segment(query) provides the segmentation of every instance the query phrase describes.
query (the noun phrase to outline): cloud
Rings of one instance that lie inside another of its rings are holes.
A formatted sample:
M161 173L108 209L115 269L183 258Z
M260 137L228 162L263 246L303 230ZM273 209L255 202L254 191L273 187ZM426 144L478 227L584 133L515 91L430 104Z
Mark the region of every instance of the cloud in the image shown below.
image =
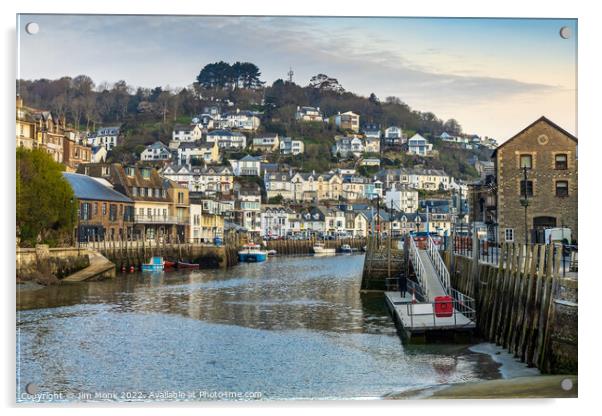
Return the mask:
M425 110L443 107L448 114L455 107L474 105L510 105L515 97L557 93L563 87L510 78L483 75L479 68L479 57L466 52L460 54L428 45L422 47L414 32L411 38L404 33L381 28L369 19L268 17L129 16L100 16L50 15L35 17L42 27L39 36L22 36L21 53L21 76L25 78L49 78L86 73L97 82L124 80L136 86L152 87L158 85L186 86L192 83L197 73L206 63L218 60L247 60L258 64L267 83L285 77L290 65L295 70L295 82L305 85L313 74L324 73L337 78L346 89L364 95L374 92L380 97L396 95L413 107ZM457 68L465 68L460 75Z

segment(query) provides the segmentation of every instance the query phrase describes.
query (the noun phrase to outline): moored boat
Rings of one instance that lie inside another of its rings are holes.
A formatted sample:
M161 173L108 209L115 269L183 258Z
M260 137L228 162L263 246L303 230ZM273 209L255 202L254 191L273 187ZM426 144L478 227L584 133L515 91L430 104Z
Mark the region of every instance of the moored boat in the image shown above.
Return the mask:
M325 243L317 242L313 247L314 254L320 255L331 254L336 254L336 249L334 248L326 248L324 244Z
M262 248L257 244L251 243L243 246L242 250L238 252L240 262L264 262L267 258L268 252L260 249Z
M268 256L272 256L277 254L277 251L273 249L267 251Z
M182 269L186 268L195 269L200 267L200 265L196 263L190 263L178 261L177 263L176 261L176 266L178 269Z
M343 253L351 253L352 251L352 249L350 245L348 244L343 244L342 246L341 244L340 251Z
M153 256L155 257L152 257L149 263L146 263L142 264L142 271L149 271L153 272L158 271L163 271L164 269L164 262L163 257L157 256Z
M164 268L172 268L176 267L176 263L178 262L169 261L165 260L164 263Z

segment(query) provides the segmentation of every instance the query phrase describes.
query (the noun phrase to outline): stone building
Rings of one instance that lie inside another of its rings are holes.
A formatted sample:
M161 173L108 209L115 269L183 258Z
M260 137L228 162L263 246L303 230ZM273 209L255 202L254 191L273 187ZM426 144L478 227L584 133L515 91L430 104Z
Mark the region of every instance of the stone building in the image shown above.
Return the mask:
M498 235L498 241L517 242L523 243L525 239L525 208L523 202L527 195L527 235L529 243L544 242L543 232L546 228L565 227L570 229L573 240L577 241L577 202L578 198L577 167L577 138L546 118L541 117L501 145L493 153L496 175ZM524 167L527 171L527 182L524 181Z
M77 173L64 172L63 176L69 183L78 201L78 218L75 237L81 242L96 241L114 241L131 237L134 223L134 204L133 200L112 188L108 182Z

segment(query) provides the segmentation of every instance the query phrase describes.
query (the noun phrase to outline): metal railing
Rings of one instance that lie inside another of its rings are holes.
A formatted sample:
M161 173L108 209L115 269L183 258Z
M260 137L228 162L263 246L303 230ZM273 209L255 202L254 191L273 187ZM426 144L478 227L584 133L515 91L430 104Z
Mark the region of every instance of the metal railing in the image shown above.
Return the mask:
M146 224L187 224L191 221L189 216L178 217L180 216L156 215L136 215L134 219L135 223Z
M420 256L414 239L410 237L410 245L409 257L412 264L418 281L420 285L423 289L424 297L428 300L430 296L426 285L424 276L425 272L425 267Z
M445 292L449 295L450 289L450 275L448 270L439 252L439 245L435 244L433 240L429 234L427 241L427 252L437 274L437 276Z
M437 304L451 303L448 301L440 301L413 303L409 303L405 305L406 309L406 313L410 318L410 326L415 328L415 317L432 317L432 327L448 327L453 323L454 326L466 326L476 324L476 319L475 300L451 288L451 298L452 309L451 316L437 316ZM424 319L420 319L416 326L423 325L426 323ZM457 320L462 317L467 318L460 321Z

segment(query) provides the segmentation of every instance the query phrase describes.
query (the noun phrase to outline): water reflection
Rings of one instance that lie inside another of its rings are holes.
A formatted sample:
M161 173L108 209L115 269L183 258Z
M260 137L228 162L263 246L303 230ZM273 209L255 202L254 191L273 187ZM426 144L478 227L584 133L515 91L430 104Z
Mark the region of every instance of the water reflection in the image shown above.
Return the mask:
M359 295L363 255L314 258L302 257L275 258L261 264L243 264L228 270L210 270L124 275L110 281L47 288L33 292L23 292L18 296L19 388L31 381L52 392L140 391L207 389L262 392L264 398L313 397L374 397L416 386L497 377L494 366L481 355L467 352L463 346L403 346L385 309L382 294Z

